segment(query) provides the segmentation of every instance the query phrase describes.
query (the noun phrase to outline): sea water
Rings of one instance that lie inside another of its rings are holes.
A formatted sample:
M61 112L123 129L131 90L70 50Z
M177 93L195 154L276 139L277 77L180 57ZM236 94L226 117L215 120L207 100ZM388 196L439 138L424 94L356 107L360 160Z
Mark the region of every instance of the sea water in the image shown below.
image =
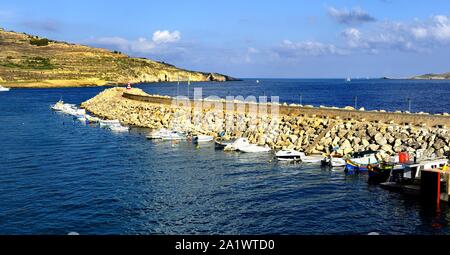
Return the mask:
M363 234L377 232L381 234L449 234L450 213L444 204L439 211L410 197L384 190L377 186L367 185L367 175L346 175L342 169L330 169L312 165L277 162L271 153L249 154L214 150L214 144L203 144L198 148L190 142L150 141L145 139L148 130L132 128L130 133L114 133L96 126L81 123L66 115L53 112L49 107L63 97L64 102L80 104L106 88L67 88L63 89L16 89L0 94L0 234L66 234L72 232L82 234ZM335 106L353 106L354 96L358 96L358 106L368 109L408 110L407 98L411 98L412 111L449 112L450 82L442 81L355 80L349 83L344 80L292 80L260 79L259 85L253 78L239 82L219 83L191 83L190 89L202 87L204 95L280 96L280 101L299 103L301 94L304 104ZM177 95L177 83L139 84L146 92L170 95ZM178 87L179 94L187 95L187 83Z

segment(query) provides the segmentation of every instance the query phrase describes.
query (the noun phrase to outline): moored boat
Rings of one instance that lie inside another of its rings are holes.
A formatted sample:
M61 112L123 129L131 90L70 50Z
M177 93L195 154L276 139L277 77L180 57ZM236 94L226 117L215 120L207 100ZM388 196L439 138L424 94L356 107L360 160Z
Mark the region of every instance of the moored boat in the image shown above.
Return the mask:
M226 148L224 147L226 147L233 144L236 141L234 140L227 141L223 140L217 139L213 142L215 142L215 149L222 150Z
M258 153L269 152L271 151L270 147L266 146L259 146L255 144L248 144L250 145L239 147L238 149L239 151L247 153Z
M79 121L82 122L86 122L87 118L86 119L86 115L76 115L74 118Z
M302 154L300 152L293 150L280 150L282 151L278 151L275 156L280 161L300 161L301 159Z
M118 120L99 120L100 127L105 127L105 128L116 125L120 125L120 121Z
M364 151L362 152L358 152L353 154L351 158L344 160L346 161L345 170L348 173L352 173L367 172L368 170L369 165L374 166L378 165L378 161L376 157L376 151Z
M373 166L371 165L368 166L368 183L373 184L379 184L387 181L394 167L401 167L401 165L396 166L395 164L391 163L381 163L383 164Z
M52 109L56 111L63 111L63 109L67 106L64 103L64 101L60 100L58 102L51 106Z
M0 85L0 92L5 92L10 91L10 88L7 88Z
M213 136L203 135L198 135L193 138L193 142L197 143L206 142L210 142L214 140L214 137Z
M86 119L90 122L93 123L97 123L101 120L97 117L95 117L90 115L86 115Z
M304 152L300 152L301 161L305 163L316 164L320 164L324 158L324 156L319 154L313 155L315 154L310 155L306 155Z
M123 126L119 124L120 125L111 125L108 127L111 131L116 132L127 132L129 131L129 127Z
M168 136L173 132L167 129L163 128L161 129L153 132L149 135L145 137L148 139L161 139L166 136Z
M171 140L186 140L187 138L187 137L177 132L170 132L172 133L162 136L162 138L160 139L168 141Z
M238 148L244 147L250 145L250 144L247 138L239 138L231 144L229 144L223 149L226 151L235 151L240 149Z
M327 157L322 160L322 165L332 167L342 167L346 165L346 163L345 158L341 157L329 156L331 157Z
M423 174L435 171L439 171L439 169L444 169L448 164L448 159L444 158L435 158L433 159L425 159L421 161L407 162L401 164L402 167L396 167L391 170L389 177L385 182L380 183L380 187L384 188L388 190L400 192L405 194L416 195L420 195L424 192L427 193L423 189ZM430 182L428 174L425 180Z

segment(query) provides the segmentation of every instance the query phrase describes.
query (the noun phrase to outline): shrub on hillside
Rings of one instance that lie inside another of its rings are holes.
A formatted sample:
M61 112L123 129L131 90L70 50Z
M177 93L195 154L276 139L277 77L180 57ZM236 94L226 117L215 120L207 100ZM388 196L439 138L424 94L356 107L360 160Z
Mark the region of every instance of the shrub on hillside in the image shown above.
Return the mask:
M34 39L34 38L30 40L30 44L32 45L39 46L47 46L49 44L49 40L46 38L38 39Z

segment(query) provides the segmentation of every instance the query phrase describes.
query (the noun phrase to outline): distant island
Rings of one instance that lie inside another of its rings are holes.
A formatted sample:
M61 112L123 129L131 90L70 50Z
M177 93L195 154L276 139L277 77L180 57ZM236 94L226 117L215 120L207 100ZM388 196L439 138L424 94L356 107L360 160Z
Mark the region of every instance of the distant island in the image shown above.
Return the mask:
M36 36L8 31L0 28L0 84L9 87L36 88L98 86L117 84L152 82L199 81L218 81L223 82L237 79L221 74L191 71L178 68L172 65L143 58L133 58L121 53L121 52L56 41Z
M446 72L448 73L438 74L431 74L433 73L428 74L420 75L407 78L399 78L385 77L381 77L381 79L390 80L403 80L401 79L408 80L441 80L450 79L450 72Z
M446 72L448 73L438 74L426 74L418 76L413 77L410 79L424 79L435 80L439 80L450 79L450 72Z

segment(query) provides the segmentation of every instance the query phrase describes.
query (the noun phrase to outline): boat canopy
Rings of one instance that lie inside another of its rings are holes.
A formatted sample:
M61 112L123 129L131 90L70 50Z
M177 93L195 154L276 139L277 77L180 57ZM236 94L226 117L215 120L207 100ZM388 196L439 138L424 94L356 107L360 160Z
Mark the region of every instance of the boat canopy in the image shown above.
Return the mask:
M352 154L353 158L358 158L373 154L375 154L379 151L366 150L368 151L356 152Z

